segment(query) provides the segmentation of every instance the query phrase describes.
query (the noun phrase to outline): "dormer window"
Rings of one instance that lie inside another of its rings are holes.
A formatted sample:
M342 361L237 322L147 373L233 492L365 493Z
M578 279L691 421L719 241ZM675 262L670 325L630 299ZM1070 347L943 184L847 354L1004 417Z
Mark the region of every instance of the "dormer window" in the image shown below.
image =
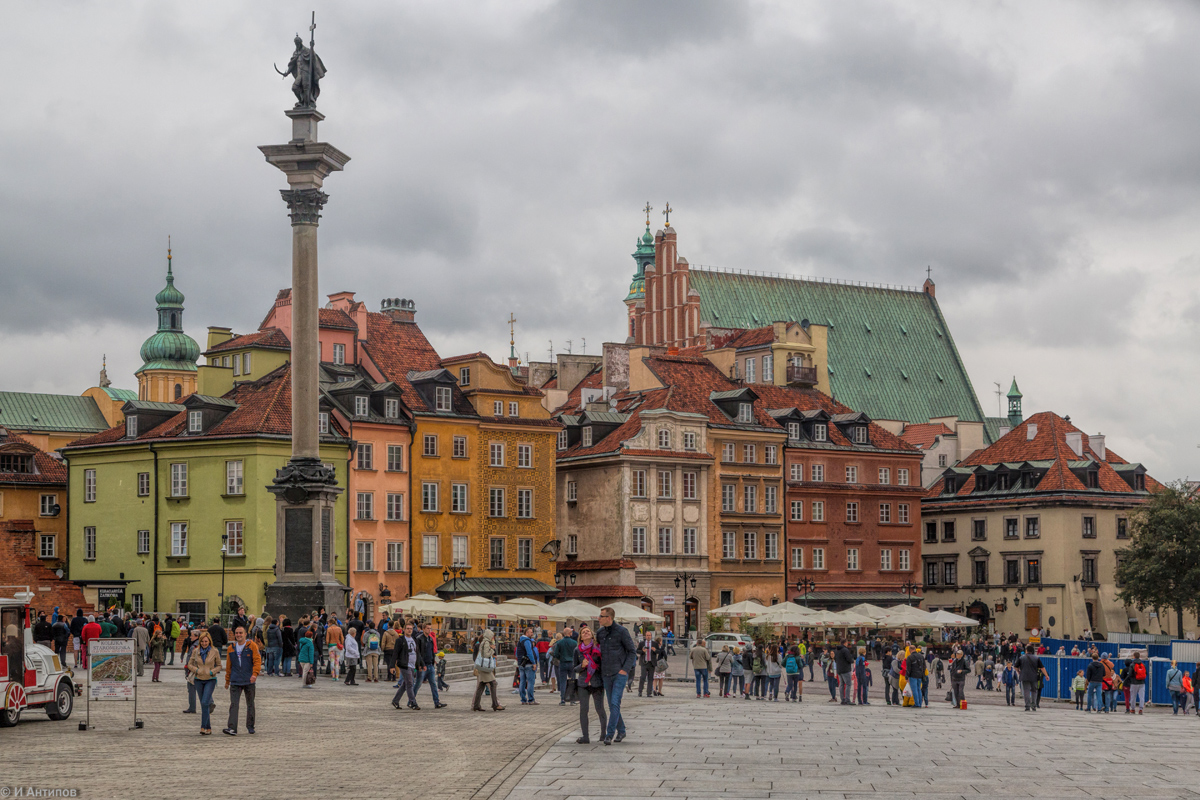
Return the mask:
M494 401L493 406L493 414L498 417L503 415L503 401Z
M753 420L752 413L752 404L743 402L738 404L737 422L742 423L749 423Z
M949 477L945 479L944 493L949 494L954 494L957 490L957 483L955 479Z
M336 365L345 365L345 344L333 344L333 363Z
M452 392L450 387L440 386L435 388L435 411L451 411Z
M568 446L568 431L565 429L559 431L557 441L557 446L558 450L566 450Z
M355 396L354 401L355 415L361 417L365 417L369 415L369 399L365 396Z
M470 385L470 367L462 367L459 371L459 385L462 387L466 387Z
M658 431L658 445L659 449L670 449L671 445L671 435L669 430L664 428Z
M1087 488L1092 489L1099 488L1099 473L1095 470L1089 470L1087 473L1087 480L1086 484Z
M387 398L385 401L385 417L389 419L397 419L399 415L399 403L398 399L392 398Z
M789 422L787 426L789 439L795 441L801 439L801 426L799 422Z
M697 440L695 432L688 431L683 433L683 450L694 451L697 449Z
M582 447L592 447L592 426L585 426L582 430Z
M813 428L813 440L819 442L823 442L827 441L827 423L814 423Z
M202 433L202 412L198 410L190 410L187 417L188 423L188 432L194 434Z
M126 423L126 437L131 438L136 438L138 434L137 416L127 416L125 421Z
M868 441L868 431L866 426L854 426L853 432L854 442L857 444L866 444Z
M329 434L329 412L320 412L318 416L318 428L319 434Z
M1009 487L1009 475L1006 473L1000 473L996 475L995 489L1000 490L1007 490Z

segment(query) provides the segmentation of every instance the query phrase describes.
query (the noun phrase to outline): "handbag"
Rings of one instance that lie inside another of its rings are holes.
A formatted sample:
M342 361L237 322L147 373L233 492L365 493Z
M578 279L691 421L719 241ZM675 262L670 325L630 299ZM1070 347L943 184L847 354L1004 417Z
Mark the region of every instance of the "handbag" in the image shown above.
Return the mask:
M315 684L316 680L316 674L315 669L311 668L310 664L310 668L305 675L304 684L309 685Z
M496 659L493 657L485 658L481 656L477 656L474 662L475 667L487 671L494 671L496 668Z

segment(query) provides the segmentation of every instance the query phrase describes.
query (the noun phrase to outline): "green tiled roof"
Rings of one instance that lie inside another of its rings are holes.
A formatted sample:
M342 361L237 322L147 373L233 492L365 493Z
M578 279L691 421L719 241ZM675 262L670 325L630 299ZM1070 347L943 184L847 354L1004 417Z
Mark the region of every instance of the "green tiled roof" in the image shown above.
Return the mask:
M85 432L95 433L106 430L110 427L93 398L84 396L41 394L17 392L0 392L0 427L11 428L18 431L23 430Z
M934 417L955 415L963 421L982 422L986 419L936 300L922 291L691 269L690 286L700 294L700 320L716 327L761 327L776 321L803 321L828 326L828 368L831 391L837 400L874 418L923 423Z
M104 386L103 390L110 399L124 401L136 400L138 396L136 390L122 389Z

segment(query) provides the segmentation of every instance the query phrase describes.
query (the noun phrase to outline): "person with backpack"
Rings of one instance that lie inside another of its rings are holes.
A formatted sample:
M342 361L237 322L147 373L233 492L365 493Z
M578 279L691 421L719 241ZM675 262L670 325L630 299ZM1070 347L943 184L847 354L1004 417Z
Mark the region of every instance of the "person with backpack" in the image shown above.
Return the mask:
M362 640L360 648L364 667L364 682L379 682L379 662L382 651L381 646L382 638L373 621L368 621L362 635Z
M1141 660L1141 653L1135 651L1131 668L1131 676L1130 683L1133 697L1132 702L1133 711L1140 715L1143 713L1145 703L1146 683L1148 673L1146 662Z
M785 702L790 701L801 702L802 698L803 668L803 659L798 646L792 646L788 651L784 664L784 668L787 678L787 683L784 696Z
M1186 702L1183 698L1183 672L1178 668L1176 660L1172 659L1170 663L1170 668L1167 670L1165 678L1166 687L1170 694L1172 702L1173 715L1178 715L1180 706Z

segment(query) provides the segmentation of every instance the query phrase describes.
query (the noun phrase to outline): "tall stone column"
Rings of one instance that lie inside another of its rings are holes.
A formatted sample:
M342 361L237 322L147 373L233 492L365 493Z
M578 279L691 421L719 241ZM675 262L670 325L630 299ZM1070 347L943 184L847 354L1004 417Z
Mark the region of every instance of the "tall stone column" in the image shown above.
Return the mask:
M311 104L284 112L292 119L293 137L287 144L259 147L268 162L285 173L290 188L281 191L292 223L292 335L291 340L292 456L267 489L277 497L276 582L267 589L267 611L276 617L283 614L294 620L302 614L321 607L343 614L349 589L336 579L334 549L334 503L343 490L336 485L334 472L321 464L319 445L319 343L318 252L317 231L321 210L329 198L322 190L323 180L332 172L341 170L350 158L327 143L317 142L317 126L323 116Z

